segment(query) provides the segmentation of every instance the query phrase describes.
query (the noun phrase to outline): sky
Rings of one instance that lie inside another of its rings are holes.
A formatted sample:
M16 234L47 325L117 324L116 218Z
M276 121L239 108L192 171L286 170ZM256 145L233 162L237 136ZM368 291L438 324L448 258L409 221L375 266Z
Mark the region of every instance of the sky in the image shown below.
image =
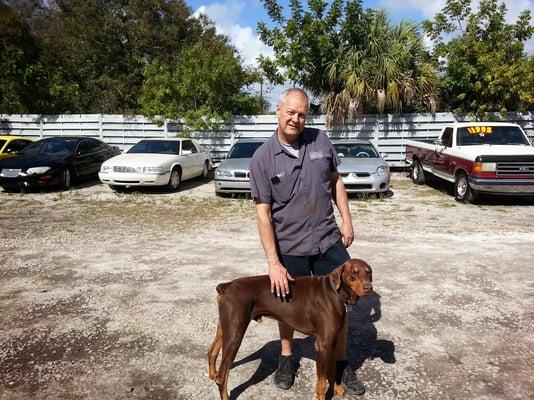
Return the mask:
M221 0L217 1L203 0L185 0L196 15L201 14L207 15L214 23L218 32L227 35L240 54L246 65L257 65L256 58L261 54L269 57L273 54L272 50L260 41L256 32L257 23L262 20L269 25L270 21L261 1L257 0ZM442 9L447 0L363 0L363 8L384 8L388 10L393 23L397 23L403 19L408 19L418 23L426 19L433 19L434 15ZM534 18L534 0L503 0L508 9L507 18L508 22L515 22L521 10L530 9ZM290 86L289 84L271 88L268 98L273 109L281 92ZM534 53L534 38L526 43L526 48L529 53ZM287 9L288 0L278 0ZM473 6L478 5L478 0L473 0Z

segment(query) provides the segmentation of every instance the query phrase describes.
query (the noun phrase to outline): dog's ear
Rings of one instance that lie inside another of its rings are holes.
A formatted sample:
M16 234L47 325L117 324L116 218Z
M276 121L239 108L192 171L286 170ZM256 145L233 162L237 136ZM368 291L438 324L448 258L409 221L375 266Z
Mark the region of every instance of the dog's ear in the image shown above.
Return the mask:
M333 289L337 292L339 289L341 285L341 278L345 264L342 264L342 265L338 267L333 271L329 274L330 283Z

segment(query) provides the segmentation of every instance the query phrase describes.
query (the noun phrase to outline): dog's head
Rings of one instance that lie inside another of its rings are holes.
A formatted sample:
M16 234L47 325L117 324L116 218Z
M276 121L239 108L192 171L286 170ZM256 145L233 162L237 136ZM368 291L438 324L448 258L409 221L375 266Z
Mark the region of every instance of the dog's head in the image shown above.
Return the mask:
M335 291L339 291L341 288L345 289L346 294L350 303L353 304L357 302L358 297L367 296L373 293L372 276L372 269L365 261L358 259L352 259L347 261L342 265L336 268L330 275L330 282Z

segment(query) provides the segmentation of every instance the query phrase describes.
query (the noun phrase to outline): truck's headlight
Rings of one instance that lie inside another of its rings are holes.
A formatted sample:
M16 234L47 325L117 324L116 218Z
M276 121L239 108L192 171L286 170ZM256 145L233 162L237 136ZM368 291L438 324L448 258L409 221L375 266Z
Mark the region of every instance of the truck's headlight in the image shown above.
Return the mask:
M473 168L474 172L495 172L497 164L493 162L475 162Z

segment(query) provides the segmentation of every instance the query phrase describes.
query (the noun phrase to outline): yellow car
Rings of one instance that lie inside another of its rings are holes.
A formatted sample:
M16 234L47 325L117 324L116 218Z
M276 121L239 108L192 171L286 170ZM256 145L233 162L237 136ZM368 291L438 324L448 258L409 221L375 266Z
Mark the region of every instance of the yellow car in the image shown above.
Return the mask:
M15 155L19 153L25 147L32 143L31 140L23 137L7 135L8 136L0 136L0 159L4 159Z

